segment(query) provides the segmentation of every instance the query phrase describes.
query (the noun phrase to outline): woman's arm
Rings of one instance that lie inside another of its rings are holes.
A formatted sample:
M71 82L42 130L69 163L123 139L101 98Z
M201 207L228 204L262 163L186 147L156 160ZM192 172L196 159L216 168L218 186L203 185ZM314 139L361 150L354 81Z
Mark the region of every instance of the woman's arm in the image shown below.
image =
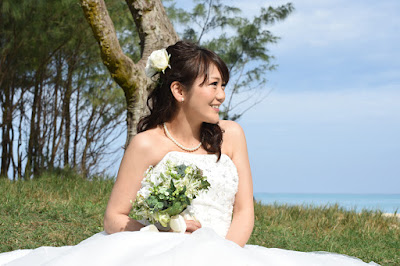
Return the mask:
M131 205L130 201L135 199L137 192L140 188L144 173L148 167L152 164L150 158L152 158L151 150L151 143L148 138L143 134L138 134L132 139L125 152L121 162L116 181L112 190L111 195L106 210L104 220L104 230L110 234L122 231L136 231L143 227L143 225L128 216L131 209Z
M141 182L148 167L156 164L161 160L163 153L154 149L155 146L154 139L149 136L147 131L146 135L142 133L137 135L132 139L125 152L121 163L116 181L112 190L110 198L107 207L104 219L104 230L110 234L122 231L139 231L143 226L142 224L128 216L132 206L130 201L135 199L137 193L141 186ZM201 227L200 222L188 220L190 221L186 221L187 229L187 233L193 232Z
M253 188L250 166L245 136L242 128L235 122L229 121L229 124L226 129L226 136L228 139L229 146L232 147L232 160L237 168L239 179L238 191L235 197L235 201L233 209L233 215L232 222L227 234L226 239L233 241L243 247L247 242L252 232L254 224Z

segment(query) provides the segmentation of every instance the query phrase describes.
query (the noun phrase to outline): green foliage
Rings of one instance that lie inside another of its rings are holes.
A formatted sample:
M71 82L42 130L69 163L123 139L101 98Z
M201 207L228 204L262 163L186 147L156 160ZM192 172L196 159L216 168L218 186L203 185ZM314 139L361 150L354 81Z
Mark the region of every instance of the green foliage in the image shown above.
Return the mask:
M1 48L6 50L1 52L7 52L17 48L14 52L18 52L19 58L24 60L14 63L21 63L20 66L31 67L33 71L38 65L43 63L43 60L49 60L52 53L61 48L66 49L70 49L76 46L80 37L86 37L89 32L79 6L74 0L66 0L61 3L57 0L20 1L5 0L1 2L2 6L2 20L1 24L2 30L1 40L8 40ZM87 40L93 44L94 40Z
M177 189L174 185L173 179L171 180L169 188L159 187L155 188L149 197L145 199L145 203L149 206L150 212L153 213L165 210L170 216L176 215L183 211L183 210L190 202L185 194L186 190L186 187L180 188Z
M115 28L119 42L125 54L131 57L135 62L139 61L141 57L140 53L140 49L138 32L135 30L133 18L128 14L130 13L127 5L125 1L117 1L106 1L107 9L109 12ZM98 47L94 47L98 49Z
M18 132L22 134L21 141L27 149L2 154L6 157L15 157L8 159L19 163L19 166L9 164L3 172L10 173L9 168L13 168L13 178L22 178L25 172L29 176L32 171L37 177L43 169L69 165L85 174L90 175L103 171L108 165L103 168L99 167L102 158L111 153L108 145L116 138L111 133L118 135L114 128L123 123L126 106L124 93L111 79L100 57L98 47L77 0L40 0L36 1L24 0L19 1L5 0L0 2L0 57L1 61L0 82L0 102L1 112L8 110L13 113L8 115L15 121L21 121L21 129L17 129L17 122L10 123L10 132ZM128 32L134 23L128 15L127 4L117 0L109 0L107 4L116 29L121 38L121 44L125 52L135 59L139 57L136 32ZM12 143L18 141L14 139L4 150L13 150ZM17 156L20 152L24 159L19 162ZM68 150L69 158L64 159L65 150ZM29 143L34 143L31 148Z
M280 38L275 36L268 30L268 26L285 19L294 9L291 3L276 7L261 8L259 14L251 18L244 16L239 8L224 4L219 0L196 0L196 4L191 12L176 7L175 3L170 4L167 8L168 15L175 23L184 25L181 34L182 38L198 43L216 52L227 64L231 72L231 80L226 90L227 96L220 115L224 119L236 120L254 104L262 101L265 97L265 91L261 91L267 82L266 75L268 71L274 70L277 66L271 61L275 58L269 54L268 46L277 42ZM243 93L244 100L235 100L239 93ZM242 104L247 102L247 106Z

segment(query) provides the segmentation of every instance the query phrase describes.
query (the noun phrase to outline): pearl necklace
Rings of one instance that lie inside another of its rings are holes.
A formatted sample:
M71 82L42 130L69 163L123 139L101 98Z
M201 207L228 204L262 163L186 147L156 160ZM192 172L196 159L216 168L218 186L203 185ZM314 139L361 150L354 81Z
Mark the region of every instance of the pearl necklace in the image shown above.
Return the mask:
M201 147L202 143L200 142L196 147L192 148L188 148L177 142L171 135L168 130L165 121L163 124L164 131L167 137L179 147L183 150L190 152L193 152L197 150Z

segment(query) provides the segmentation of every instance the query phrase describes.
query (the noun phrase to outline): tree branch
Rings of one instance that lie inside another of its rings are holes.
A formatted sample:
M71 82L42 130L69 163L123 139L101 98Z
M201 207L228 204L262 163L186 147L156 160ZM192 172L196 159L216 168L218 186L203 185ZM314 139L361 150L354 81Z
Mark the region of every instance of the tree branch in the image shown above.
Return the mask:
M95 38L99 44L101 56L104 64L108 69L113 79L119 84L126 94L127 98L135 98L136 90L139 88L137 80L141 75L144 79L144 70L133 63L135 62L123 53L116 35L115 29L106 7L104 0L80 0L81 6L84 12L86 18L92 29Z
M137 30L139 34L141 51L141 58L140 63L145 64L150 53L157 49L164 48L175 43L180 39L172 25L160 0L125 0L128 6L136 25Z

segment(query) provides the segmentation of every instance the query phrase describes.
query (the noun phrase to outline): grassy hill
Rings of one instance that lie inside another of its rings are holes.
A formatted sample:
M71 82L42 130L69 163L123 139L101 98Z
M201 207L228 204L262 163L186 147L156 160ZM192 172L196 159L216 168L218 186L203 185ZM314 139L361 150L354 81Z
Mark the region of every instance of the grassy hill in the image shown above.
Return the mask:
M103 214L113 185L113 180L96 179L89 181L71 173L61 173L44 174L41 178L31 181L21 181L13 182L6 180L0 180L0 193L2 201L0 205L0 252L10 251L15 249L34 248L45 245L50 246L74 245L94 234L103 230L102 225ZM255 203L255 227L249 243L258 245L302 251L314 251L321 250L345 254L358 257L367 262L374 261L383 265L400 265L400 220L394 217L384 217L381 212L367 212L357 213L344 210L337 206L316 208L300 206L266 205Z

